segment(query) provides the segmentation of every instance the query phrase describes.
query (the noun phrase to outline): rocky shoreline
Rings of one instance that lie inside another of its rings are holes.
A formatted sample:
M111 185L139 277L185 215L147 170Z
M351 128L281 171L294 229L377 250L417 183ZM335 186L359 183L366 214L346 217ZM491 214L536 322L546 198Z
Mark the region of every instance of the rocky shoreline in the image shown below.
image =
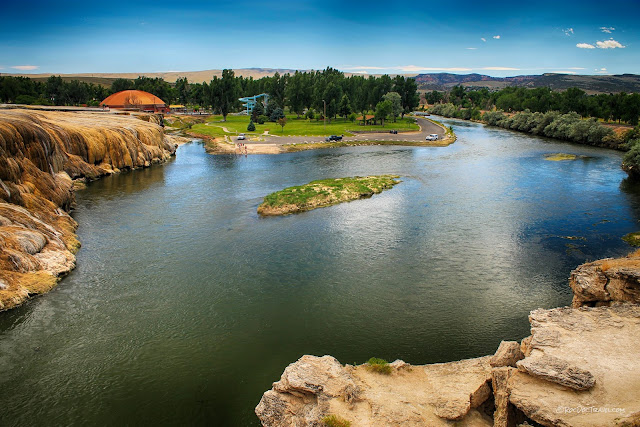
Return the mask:
M68 215L74 204L74 184L129 169L148 167L168 160L175 152L177 140L164 134L159 116L148 114L74 112L4 109L0 111L0 249L0 311L16 307L31 297L48 291L56 285L60 278L75 267L75 254L81 245L74 234L78 224Z
M264 426L323 426L325 417L332 416L352 426L511 426L610 426L631 427L640 425L640 251L623 258L602 260L581 265L571 273L570 285L574 293L572 307L533 310L530 315L531 335L520 342L503 341L494 355L454 362L414 366L399 360L392 363L389 376L373 372L364 365L343 365L331 356L318 357L306 355L287 367L279 380L263 396L255 411Z

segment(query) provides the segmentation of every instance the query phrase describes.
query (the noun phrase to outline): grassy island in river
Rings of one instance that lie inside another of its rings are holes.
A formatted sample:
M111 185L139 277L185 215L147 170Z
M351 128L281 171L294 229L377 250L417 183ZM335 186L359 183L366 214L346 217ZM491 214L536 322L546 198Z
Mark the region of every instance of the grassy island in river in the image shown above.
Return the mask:
M369 197L391 187L400 182L395 175L381 175L379 176L353 177L319 180L300 186L289 187L266 196L263 202L258 208L258 213L262 215L283 215L311 210L316 208L328 206L343 202Z

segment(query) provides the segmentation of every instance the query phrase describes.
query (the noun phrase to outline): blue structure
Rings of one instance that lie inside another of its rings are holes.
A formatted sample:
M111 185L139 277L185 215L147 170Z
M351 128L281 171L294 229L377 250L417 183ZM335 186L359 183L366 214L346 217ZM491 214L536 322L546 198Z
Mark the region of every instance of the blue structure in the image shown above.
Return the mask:
M263 93L261 94L250 97L247 97L239 98L239 101L243 102L243 106L245 107L247 115L251 114L255 106L258 101L258 98L262 97L263 99L263 103L266 104L268 103L269 94Z

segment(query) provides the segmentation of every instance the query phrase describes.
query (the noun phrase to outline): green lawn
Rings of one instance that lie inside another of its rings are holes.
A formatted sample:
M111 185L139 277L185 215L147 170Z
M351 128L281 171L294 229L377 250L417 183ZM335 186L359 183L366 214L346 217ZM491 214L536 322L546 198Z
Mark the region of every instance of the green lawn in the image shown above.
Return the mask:
M283 129L275 122L266 122L262 125L255 123L256 131L252 132L246 132L249 121L249 116L235 116L229 115L226 122L222 122L222 116L212 116L203 124L196 124L190 129L194 132L211 136L235 135L242 132L248 135L260 135L267 131L271 134L289 136L316 136L339 135L351 136L353 131L378 131L387 132L392 129L399 130L419 130L419 126L415 124L413 118L406 117L402 121L399 117L396 122L386 122L384 127L379 125L371 126L364 126L339 118L326 123L326 128L322 121L299 119L295 115L287 115L287 123ZM230 131L225 132L223 127Z

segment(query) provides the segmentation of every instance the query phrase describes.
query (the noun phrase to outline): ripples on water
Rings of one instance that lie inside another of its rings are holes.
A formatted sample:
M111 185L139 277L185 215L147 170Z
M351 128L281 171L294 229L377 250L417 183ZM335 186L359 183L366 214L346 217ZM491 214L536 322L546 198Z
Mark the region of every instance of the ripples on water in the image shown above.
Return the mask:
M529 334L527 315L531 309L569 304L571 296L566 280L571 269L584 261L625 254L630 249L619 237L638 228L639 188L624 181L620 153L537 138L463 122L446 121L454 125L459 141L447 148L357 147L271 156L207 156L199 144L183 145L171 164L99 180L78 194L79 237L84 246L78 254L78 268L52 292L0 317L0 386L3 392L0 425L68 424L202 424L239 425L258 424L252 409L286 366L304 354L332 354L344 363L360 363L373 356L419 364L491 354L502 339L519 339ZM264 195L282 188L324 178L385 173L402 175L403 183L374 197L288 217L260 218L255 212ZM581 154L589 157L571 162L545 162L543 154L555 152Z

